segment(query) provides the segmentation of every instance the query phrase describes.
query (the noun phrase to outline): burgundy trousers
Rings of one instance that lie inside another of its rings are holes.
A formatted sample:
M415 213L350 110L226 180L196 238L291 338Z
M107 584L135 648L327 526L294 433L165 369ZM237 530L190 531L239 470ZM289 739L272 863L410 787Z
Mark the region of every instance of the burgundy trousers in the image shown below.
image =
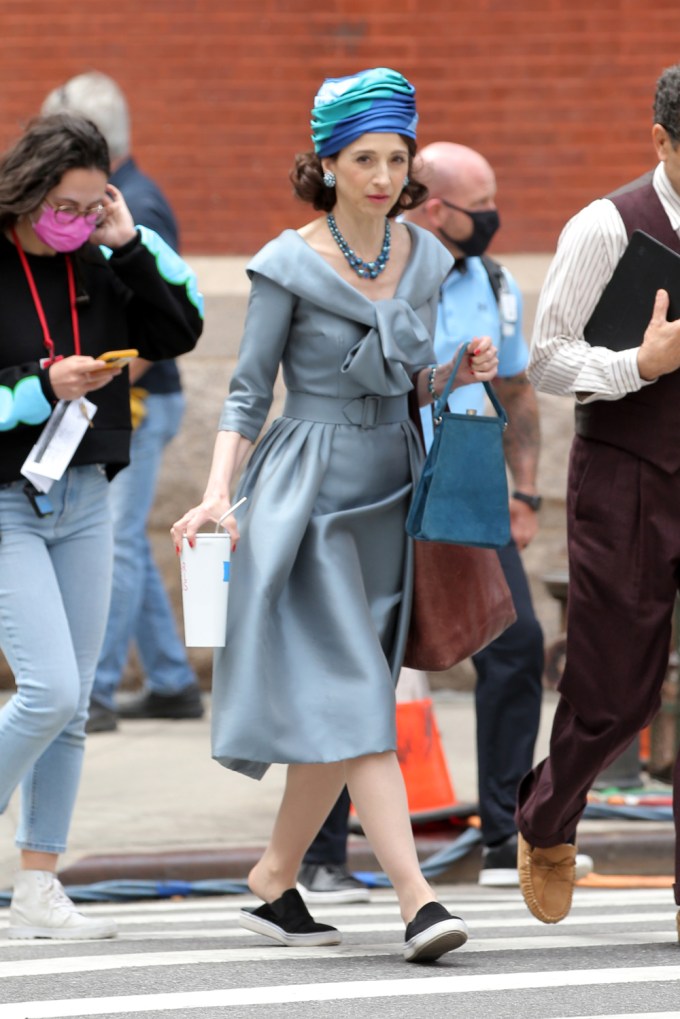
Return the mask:
M672 617L680 573L680 472L671 475L623 450L576 436L571 449L567 500L569 573L566 662L551 736L549 756L523 778L519 788L516 821L529 844L544 848L575 839L576 827L586 805L587 795L598 774L616 758L657 713L669 656ZM680 827L680 767L676 759L674 778L674 815L676 832L675 897L680 905L680 854L677 835Z

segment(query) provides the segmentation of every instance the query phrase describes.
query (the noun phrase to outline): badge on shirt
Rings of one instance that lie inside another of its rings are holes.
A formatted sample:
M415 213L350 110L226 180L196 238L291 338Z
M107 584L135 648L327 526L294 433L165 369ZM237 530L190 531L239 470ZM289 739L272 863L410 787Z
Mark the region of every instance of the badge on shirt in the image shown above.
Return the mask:
M499 312L502 324L502 329L503 335L511 335L514 331L518 318L518 303L515 294L509 291L503 290L499 296Z
M518 318L518 304L515 293L505 291L500 294L499 301L500 312L503 319L510 323L516 323Z

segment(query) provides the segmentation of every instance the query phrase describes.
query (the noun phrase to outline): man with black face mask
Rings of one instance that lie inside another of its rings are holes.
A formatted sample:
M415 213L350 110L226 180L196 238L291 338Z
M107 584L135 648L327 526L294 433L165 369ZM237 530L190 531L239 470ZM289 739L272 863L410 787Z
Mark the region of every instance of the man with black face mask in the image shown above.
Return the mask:
M496 182L492 168L482 155L458 143L438 142L421 149L418 176L429 189L430 199L404 217L435 234L455 257L455 265L441 288L434 348L440 363L450 359L459 345L481 335L490 335L499 351L498 375L492 383L509 416L509 426L504 437L506 459L514 484L510 506L512 541L498 553L515 603L518 620L495 641L472 659L477 672L476 699L479 803L484 846L480 885L510 886L519 884L516 866L517 842L514 814L517 787L526 770L531 767L540 716L543 662L543 634L535 614L519 550L527 547L537 532L540 500L535 483L540 442L537 400L524 372L529 358L521 323L521 294L509 271L483 256L501 221L495 204ZM484 414L485 393L482 384L455 391L449 402L452 410L464 414L469 408ZM431 413L422 415L426 442L432 441ZM587 873L593 863L586 856L578 859L579 874Z

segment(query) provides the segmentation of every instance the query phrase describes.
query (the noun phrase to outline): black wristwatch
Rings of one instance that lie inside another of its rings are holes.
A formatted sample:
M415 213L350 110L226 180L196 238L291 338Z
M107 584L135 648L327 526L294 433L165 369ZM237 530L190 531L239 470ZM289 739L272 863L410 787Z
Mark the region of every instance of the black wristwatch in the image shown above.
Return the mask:
M542 503L542 496L532 495L519 491L514 491L512 494L512 498L523 502L529 506L533 511L537 512L540 510Z

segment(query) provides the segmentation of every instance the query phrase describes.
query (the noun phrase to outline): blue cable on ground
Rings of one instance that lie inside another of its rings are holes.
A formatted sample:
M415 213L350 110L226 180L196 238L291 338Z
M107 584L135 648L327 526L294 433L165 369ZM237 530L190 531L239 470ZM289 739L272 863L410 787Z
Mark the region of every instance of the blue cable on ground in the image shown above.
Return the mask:
M673 811L671 806L653 806L618 804L614 805L603 803L589 803L583 816L587 819L625 820L668 821L673 821Z
M169 881L131 880L104 881L86 885L65 885L65 891L74 902L119 902L146 899L162 899L207 895L245 894L249 891L246 882L216 879L191 882L176 880ZM476 828L468 828L457 839L425 860L420 866L425 878L433 878L444 872L450 864L461 858L481 841L481 833ZM361 872L356 875L369 887L391 887L387 876L380 872ZM11 892L0 892L0 905L10 905Z
M435 878L445 871L451 864L465 856L472 848L481 842L482 838L480 829L469 827L456 840L433 854L421 863L421 870L424 876L429 879ZM369 887L391 887L389 880L383 872L358 872L353 872L357 878Z
M246 881L216 880L201 880L193 882L177 880L160 881L127 879L97 882L87 885L65 885L65 891L74 902L119 902L146 899L163 899L204 895L243 894L248 892ZM0 892L0 905L9 905L11 900L11 891Z
M84 885L66 886L65 890L72 900L80 902L117 902L147 899L165 899L176 897L240 894L248 893L247 882L219 879L207 879L193 882L174 880L163 881L143 880L113 880ZM673 821L673 806L655 806L597 803L590 802L583 816L588 819L666 821ZM423 861L420 868L427 879L435 878L446 871L449 866L463 857L483 839L478 828L469 827L458 838ZM355 872L357 877L370 888L390 887L390 882L383 872ZM0 905L7 906L11 900L11 891L0 892Z

